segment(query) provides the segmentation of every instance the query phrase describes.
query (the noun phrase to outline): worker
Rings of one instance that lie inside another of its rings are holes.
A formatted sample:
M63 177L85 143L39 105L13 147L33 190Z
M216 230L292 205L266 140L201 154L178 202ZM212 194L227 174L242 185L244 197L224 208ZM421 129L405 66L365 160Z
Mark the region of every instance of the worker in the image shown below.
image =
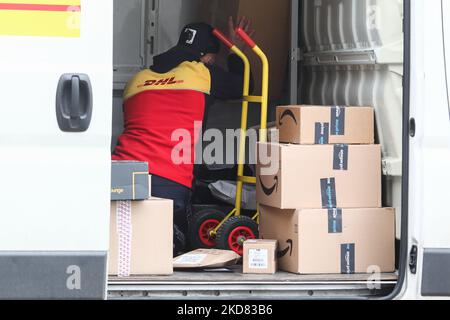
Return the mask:
M230 52L227 71L215 65L216 57L220 50L220 42L213 34L213 28L205 23L192 23L183 28L177 45L168 51L155 57L152 68L140 72L129 81L124 93L124 131L118 140L113 156L113 160L132 160L149 162L149 172L152 176L152 196L174 200L174 255L184 252L186 245L186 235L188 231L188 221L191 211L190 205L196 144L199 140L200 127L196 124L206 121L209 108L216 99L237 99L242 98L244 67L241 59ZM180 161L173 156L177 155L176 148L184 142L173 138L177 130L189 133L191 138L186 141L190 150L189 161ZM242 48L244 44L235 33L235 26L232 16L228 22L230 40ZM250 34L254 33L250 20L243 17L236 24Z

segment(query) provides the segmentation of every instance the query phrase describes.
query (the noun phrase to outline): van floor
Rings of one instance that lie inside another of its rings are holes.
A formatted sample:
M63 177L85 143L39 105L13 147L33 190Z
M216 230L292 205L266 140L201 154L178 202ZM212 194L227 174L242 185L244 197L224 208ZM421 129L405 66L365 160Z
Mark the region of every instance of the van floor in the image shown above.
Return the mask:
M202 298L227 299L231 298L236 299L242 298L273 299L325 297L374 297L388 295L397 283L398 273L385 273L378 275L363 274L345 275L300 275L284 272L278 272L272 275L243 274L241 265L232 268L226 269L191 271L176 271L172 276L141 276L125 278L109 277L109 299L116 299L181 299L197 299Z

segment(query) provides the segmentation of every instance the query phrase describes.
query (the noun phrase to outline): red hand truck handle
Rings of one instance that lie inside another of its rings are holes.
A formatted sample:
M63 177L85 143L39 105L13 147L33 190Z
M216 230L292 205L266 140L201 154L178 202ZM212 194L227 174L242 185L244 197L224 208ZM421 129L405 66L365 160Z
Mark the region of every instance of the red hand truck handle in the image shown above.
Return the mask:
M239 28L236 29L236 32L241 39L250 47L252 48L252 49L256 47L256 44L251 38L243 29L239 27Z
M226 46L230 49L235 46L220 30L216 29L214 29L213 32L214 35Z

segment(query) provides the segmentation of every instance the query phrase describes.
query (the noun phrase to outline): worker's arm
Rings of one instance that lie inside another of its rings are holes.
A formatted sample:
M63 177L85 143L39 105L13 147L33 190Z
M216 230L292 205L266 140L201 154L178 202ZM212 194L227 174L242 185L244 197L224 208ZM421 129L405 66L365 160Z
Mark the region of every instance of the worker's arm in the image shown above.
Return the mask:
M241 99L243 90L244 66L243 62L238 56L234 54L230 54L228 58L228 71L227 71L220 67L216 66L211 66L209 67L211 75L211 95L215 98L224 100ZM250 90L253 91L253 77L251 76Z
M235 54L231 53L228 58L228 72L218 67L210 66L211 76L211 95L215 98L227 100L230 99L241 99L243 91L244 65L243 61ZM236 27L243 29L248 35L252 36L256 33L252 26L252 21L244 17L238 18L236 26L234 23L234 19L230 15L228 22L228 36L231 42L243 51L245 50L246 45L236 32ZM253 77L250 75L250 92L253 92Z

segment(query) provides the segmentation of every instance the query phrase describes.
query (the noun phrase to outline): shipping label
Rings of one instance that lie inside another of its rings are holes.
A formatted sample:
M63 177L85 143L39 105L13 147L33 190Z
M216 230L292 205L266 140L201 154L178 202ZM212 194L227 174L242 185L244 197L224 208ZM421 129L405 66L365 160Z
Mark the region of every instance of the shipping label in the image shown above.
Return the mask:
M249 249L248 256L248 267L251 269L268 269L269 265L269 256L268 249Z

